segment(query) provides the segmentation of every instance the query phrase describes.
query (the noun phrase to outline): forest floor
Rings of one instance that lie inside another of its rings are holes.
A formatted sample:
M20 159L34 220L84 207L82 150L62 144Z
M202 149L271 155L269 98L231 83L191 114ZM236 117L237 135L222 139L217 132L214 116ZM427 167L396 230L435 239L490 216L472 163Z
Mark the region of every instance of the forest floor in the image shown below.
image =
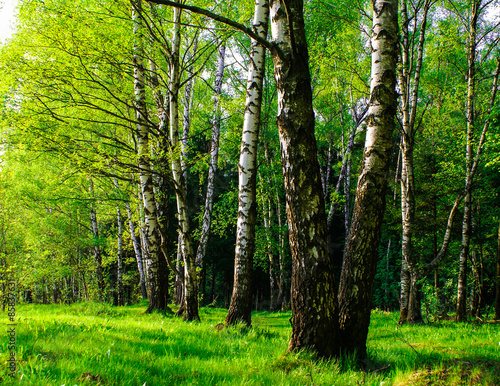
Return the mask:
M373 311L368 342L369 359L358 365L350 358L328 361L317 361L310 353L286 354L290 331L289 312L268 313L263 311L253 313L253 328L249 329L240 326L219 329L218 323L225 321L226 309L202 308L200 312L202 323L187 323L171 315L144 314L145 304L120 308L102 304L81 303L71 305L21 305L16 308L16 365L15 378L10 378L9 359L9 324L7 312L0 312L0 383L7 385L66 385L127 385L142 386L165 385L450 385L500 385L500 325L488 323L457 323L446 321L414 326L397 326L398 314Z

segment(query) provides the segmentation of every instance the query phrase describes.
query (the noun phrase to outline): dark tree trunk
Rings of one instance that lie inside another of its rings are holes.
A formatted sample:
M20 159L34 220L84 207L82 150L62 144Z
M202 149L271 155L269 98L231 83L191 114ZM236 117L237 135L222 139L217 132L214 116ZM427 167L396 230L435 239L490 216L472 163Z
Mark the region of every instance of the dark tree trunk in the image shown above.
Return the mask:
M336 342L336 304L332 264L327 241L327 226L324 201L314 133L315 122L312 101L311 80L309 71L308 50L305 33L303 13L303 0L280 1L274 0L271 4L271 15L274 49L272 53L275 69L275 77L278 93L278 115L277 120L280 138L282 166L284 175L290 246L292 254L292 334L288 350L313 349L319 356L328 357L338 353L338 346Z
M371 43L372 49L372 74L370 104L367 120L367 130L362 171L359 177L351 226L344 254L344 259L339 290L339 318L342 353L356 353L361 358L366 357L366 342L370 317L374 278L378 256L378 246L380 241L382 220L385 208L385 196L387 184L387 175L392 146L392 134L395 127L394 121L397 107L396 78L396 69L398 58L398 0L382 1L377 0L373 3L373 26Z

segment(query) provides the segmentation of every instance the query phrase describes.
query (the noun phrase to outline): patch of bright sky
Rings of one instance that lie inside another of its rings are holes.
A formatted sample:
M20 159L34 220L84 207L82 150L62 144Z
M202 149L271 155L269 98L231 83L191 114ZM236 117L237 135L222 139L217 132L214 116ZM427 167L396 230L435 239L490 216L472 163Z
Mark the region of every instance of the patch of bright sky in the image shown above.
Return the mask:
M15 25L15 11L19 0L0 0L0 43L4 43L6 39L10 37L14 31Z

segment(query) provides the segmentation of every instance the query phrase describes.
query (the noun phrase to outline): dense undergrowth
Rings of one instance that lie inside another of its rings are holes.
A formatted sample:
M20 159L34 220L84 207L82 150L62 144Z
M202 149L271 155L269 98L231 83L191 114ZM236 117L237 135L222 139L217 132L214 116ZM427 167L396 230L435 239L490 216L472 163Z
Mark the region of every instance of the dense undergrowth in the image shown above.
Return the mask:
M201 308L202 323L187 323L171 315L144 314L144 304L119 308L102 304L83 303L70 305L22 305L17 307L16 346L17 372L14 380L9 376L8 361L8 318L5 312L1 314L0 329L1 333L0 376L4 385L147 385L359 385L500 385L500 324L456 323L448 321L424 325L408 326L397 326L397 314L373 311L368 344L369 359L360 364L349 358L329 361L317 360L308 352L285 354L290 332L289 313L254 312L253 317L254 328L248 329L243 326L224 328L217 324L224 321L226 309Z

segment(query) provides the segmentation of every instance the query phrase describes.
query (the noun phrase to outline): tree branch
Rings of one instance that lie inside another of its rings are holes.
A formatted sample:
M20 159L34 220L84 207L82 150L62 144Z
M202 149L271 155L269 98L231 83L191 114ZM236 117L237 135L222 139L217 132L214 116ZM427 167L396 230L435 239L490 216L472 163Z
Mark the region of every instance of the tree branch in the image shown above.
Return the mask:
M183 4L168 0L146 0L152 3L166 5L190 11L198 14L203 15L215 21L225 24L234 28L244 33L252 39L254 40L271 51L275 50L276 48L273 44L252 31L252 30L244 25L222 16L216 14L206 9L194 6Z

